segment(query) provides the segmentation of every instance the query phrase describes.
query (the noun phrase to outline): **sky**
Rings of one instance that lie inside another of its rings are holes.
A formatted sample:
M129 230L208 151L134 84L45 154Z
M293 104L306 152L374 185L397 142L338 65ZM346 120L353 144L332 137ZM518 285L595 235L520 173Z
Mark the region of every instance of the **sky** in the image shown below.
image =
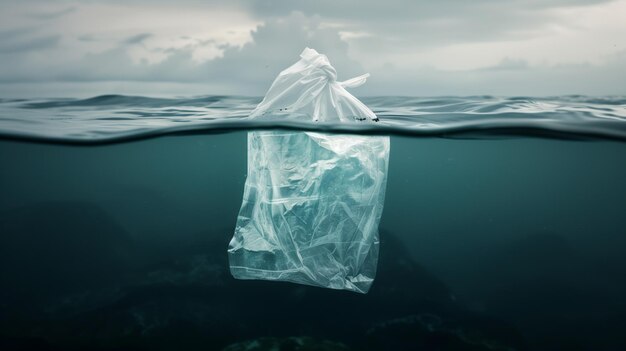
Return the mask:
M536 96L576 94L597 95L626 95L626 0L441 0L437 1L415 0L360 1L354 0L258 0L205 1L187 0L169 1L155 0L65 1L46 0L12 1L0 0L0 97L30 95L49 96L113 94L160 95L193 95L226 94L262 96L278 73L298 60L300 52L307 46L327 55L343 80L369 71L371 76L367 83L354 91L355 95L399 95L422 96L459 95Z

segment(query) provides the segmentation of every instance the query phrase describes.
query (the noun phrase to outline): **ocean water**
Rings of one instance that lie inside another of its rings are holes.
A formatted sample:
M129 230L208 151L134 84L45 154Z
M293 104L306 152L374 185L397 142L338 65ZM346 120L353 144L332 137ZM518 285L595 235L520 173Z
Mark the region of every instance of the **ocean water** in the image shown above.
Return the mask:
M0 350L585 350L626 350L626 98L573 96L547 98L449 97L424 98L384 97L363 99L378 115L382 122L347 125L298 124L281 120L249 121L245 117L261 99L226 96L183 98L157 98L110 95L84 99L0 99ZM235 280L229 275L226 248L232 237L246 177L247 131L273 128L392 135L386 201L380 228L381 244L377 278L367 295L285 283Z

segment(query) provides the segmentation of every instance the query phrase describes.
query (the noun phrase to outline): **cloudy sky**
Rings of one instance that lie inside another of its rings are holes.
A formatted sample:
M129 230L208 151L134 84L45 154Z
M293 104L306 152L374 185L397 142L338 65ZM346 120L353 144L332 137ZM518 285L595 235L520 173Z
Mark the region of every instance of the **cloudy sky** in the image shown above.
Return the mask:
M151 95L157 94L174 95L217 94L262 95L278 72L296 61L302 49L308 46L328 55L342 79L366 72L373 74L367 84L354 92L358 95L559 95L565 94L626 95L626 0L441 0L437 1L413 0L360 1L356 0L276 0L172 1L154 0L12 1L0 0L0 95L51 95L121 93Z

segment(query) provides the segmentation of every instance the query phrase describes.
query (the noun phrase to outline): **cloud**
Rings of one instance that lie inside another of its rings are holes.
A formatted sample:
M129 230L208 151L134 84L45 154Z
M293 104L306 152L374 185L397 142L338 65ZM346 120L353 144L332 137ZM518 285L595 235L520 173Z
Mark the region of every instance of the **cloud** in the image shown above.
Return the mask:
M243 81L245 86L267 87L279 72L295 62L299 57L300 52L307 46L314 48L332 58L332 62L340 74L340 79L347 78L365 72L360 64L348 57L348 44L342 40L336 30L322 27L318 16L308 17L301 13L295 12L285 17L272 19L257 28L252 34L252 41L240 48L234 47L226 47L222 57L206 63L207 78L230 82L230 86L235 81Z
M399 68L389 65L372 71L370 79L360 92L364 95L410 95L427 96L452 95L534 96L561 95L577 94L586 95L626 95L626 87L623 83L623 74L614 74L623 71L626 66L626 54L609 57L604 64L587 64L531 65L520 59L506 59L494 66L472 70L446 71L430 67L412 68L414 69Z
M496 10L501 9L497 6L503 6L515 12L542 10L560 7L592 5L612 1L610 0L510 0L503 1L491 0L477 0L470 2L459 0L442 0L435 2L424 0L398 0L376 1L346 0L338 2L333 0L320 0L313 2L285 0L261 1L248 0L241 2L256 14L263 17L274 16L280 17L294 11L298 11L310 15L317 15L334 18L347 18L376 21L386 20L399 21L413 21L426 18L455 16L462 13L478 13L489 8ZM494 16L487 12L484 16Z
M415 0L362 1L356 0L337 1L333 0L319 0L315 2L281 0L277 1L258 1L246 2L252 12L261 18L280 17L296 10L307 15L318 15L346 30L366 30L372 36L390 39L396 44L407 43L409 48L419 45L423 47L469 41L482 41L531 35L539 29L552 25L556 19L552 10L560 8L576 6L589 6L609 2L611 0L554 0L532 1L521 0L505 1L483 0L470 1L448 0L437 1Z
M0 44L0 54L5 54L10 53L12 54L45 49L56 47L61 39L61 35L49 35L45 36L30 38L17 38L11 37L1 41ZM2 37L1 33L0 37Z
M83 35L79 35L77 38L77 40L85 42L94 42L99 40L93 35L89 34L85 34Z
M318 17L309 17L297 12L284 17L272 19L251 32L252 41L240 47L228 45L222 45L222 56L205 62L198 62L193 59L194 49L212 43L201 40L180 48L160 48L154 49L169 54L164 60L153 64L143 61L136 62L131 56L129 45L139 44L152 36L148 33L138 34L127 38L113 48L97 53L90 53L70 64L64 62L55 66L47 65L38 72L32 70L19 72L11 71L0 75L6 81L34 80L83 81L110 81L121 80L134 81L205 82L209 86L219 87L223 92L245 95L261 95L279 72L296 61L301 51L307 46L313 47L328 55L340 73L340 78L348 78L365 72L360 64L347 56L348 46L334 29L322 28Z
M66 8L45 7L48 16L30 17L28 23L4 21L0 25L0 82L144 82L147 86L158 82L187 83L206 87L206 93L252 95L262 95L280 71L295 62L304 46L309 46L327 54L343 80L368 71L373 73L367 84L355 93L364 95L427 95L470 94L519 95L576 93L589 94L626 93L626 87L615 78L626 74L626 58L619 54L626 28L619 14L626 10L626 0L608 1L556 0L509 1L479 0L472 2L449 0L438 2L391 0L385 2L348 0L339 2L324 0L314 2L292 1L181 1L174 6L165 1L129 0L79 4L70 11ZM16 6L15 13L31 13Z
M149 33L142 33L131 36L123 41L123 44L129 45L133 45L142 43L143 42L147 39L153 36L153 34Z
M49 11L36 10L27 12L25 16L33 19L44 20L50 20L59 18L75 11L76 11L76 7L70 7L62 9Z
M529 69L529 64L526 60L520 59L514 59L507 57L503 58L498 64L491 66L479 69L479 71L493 71L514 70L522 70Z
M255 16L263 19L283 16L292 11L299 11L309 16L317 15L323 18L324 23L348 34L342 37L349 45L350 56L357 58L366 67L375 67L388 63L409 68L415 65L431 65L447 69L470 69L491 65L507 56L516 56L527 60L582 61L592 58L596 59L605 53L606 49L596 38L619 40L626 35L626 25L610 25L622 21L617 14L626 11L625 1L599 0L509 0L505 1L483 0L470 1L448 0L437 1L417 0L362 1L354 0L337 1L331 0L321 0L312 2L280 0L244 2ZM549 52L549 57L538 57L546 46L556 48L562 43L568 46L564 51ZM448 48L464 46L469 50L447 55ZM575 45L589 49L576 52L569 48ZM517 52L516 47L529 46L526 53ZM508 43L509 52L502 51L501 46Z

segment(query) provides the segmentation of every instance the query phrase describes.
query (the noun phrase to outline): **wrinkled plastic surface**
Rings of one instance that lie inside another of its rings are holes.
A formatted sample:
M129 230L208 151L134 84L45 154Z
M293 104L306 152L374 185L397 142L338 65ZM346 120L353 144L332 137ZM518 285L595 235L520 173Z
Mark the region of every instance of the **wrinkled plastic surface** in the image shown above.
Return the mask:
M364 293L370 288L376 273L379 246L378 227L383 208L389 152L389 137L379 136L336 135L322 133L283 131L259 131L248 133L248 171L243 200L234 235L228 249L231 273L235 278L287 281L336 289L344 289ZM303 51L303 59L279 75L264 100L253 113L252 117L266 116L269 111L286 111L285 118L311 118L319 120L337 119L346 122L356 122L342 111L372 120L376 117L364 104L357 105L340 98L330 90L337 82L327 72L334 72L325 56L317 54L317 59L310 59L310 48ZM345 109L335 109L320 101L325 93L335 104L350 107ZM340 86L342 95L358 101Z
M301 59L296 63L280 73L271 86L264 99L251 114L251 119L263 116L270 117L283 116L290 119L309 120L324 122L349 122L371 120L378 120L375 114L363 103L346 91L345 87L357 87L365 83L370 74L366 74L338 83L336 71L331 65L327 57L310 48L306 48L300 55Z

